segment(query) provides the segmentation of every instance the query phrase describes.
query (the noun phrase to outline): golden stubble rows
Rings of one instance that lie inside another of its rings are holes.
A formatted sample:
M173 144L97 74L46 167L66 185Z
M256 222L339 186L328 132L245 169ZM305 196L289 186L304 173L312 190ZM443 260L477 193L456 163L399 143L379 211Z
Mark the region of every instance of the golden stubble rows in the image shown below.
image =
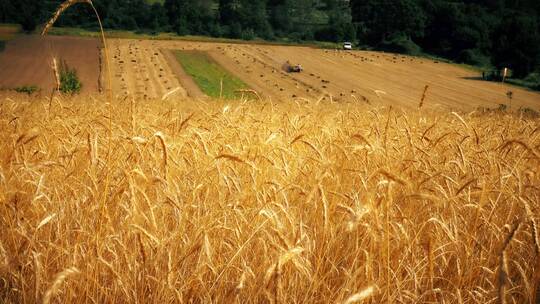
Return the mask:
M540 271L537 223L538 217L540 123L507 113L444 113L312 100L277 103L241 100L196 102L185 98L145 103L130 98L115 101L109 108L100 97L55 98L51 101L15 96L0 101L0 297L7 303L57 302L74 303L84 302L147 303L165 302L242 303L419 303L426 302L469 303L508 302L527 303L535 301Z

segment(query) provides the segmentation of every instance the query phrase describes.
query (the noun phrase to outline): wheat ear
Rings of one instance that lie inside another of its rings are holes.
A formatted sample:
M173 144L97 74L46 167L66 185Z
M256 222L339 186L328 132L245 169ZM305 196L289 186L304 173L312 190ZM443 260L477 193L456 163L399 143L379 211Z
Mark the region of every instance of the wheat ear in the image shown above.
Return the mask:
M71 267L57 274L53 283L49 289L46 292L43 299L43 304L47 304L50 303L51 298L57 293L60 288L60 287L65 280L70 276L81 272L76 268L75 267Z

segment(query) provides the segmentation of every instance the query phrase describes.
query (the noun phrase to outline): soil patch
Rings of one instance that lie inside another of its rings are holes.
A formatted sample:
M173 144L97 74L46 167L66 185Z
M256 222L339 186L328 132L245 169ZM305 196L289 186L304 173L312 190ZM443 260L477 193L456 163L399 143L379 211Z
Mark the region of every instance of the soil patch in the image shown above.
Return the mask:
M99 91L100 63L99 57L100 45L98 40L90 38L67 37L57 36L43 37L32 35L22 35L6 43L5 49L0 55L0 88L13 88L34 85L48 93L55 87L55 82L52 67L52 59L64 60L69 67L76 69L79 78L83 85L82 93L94 93Z

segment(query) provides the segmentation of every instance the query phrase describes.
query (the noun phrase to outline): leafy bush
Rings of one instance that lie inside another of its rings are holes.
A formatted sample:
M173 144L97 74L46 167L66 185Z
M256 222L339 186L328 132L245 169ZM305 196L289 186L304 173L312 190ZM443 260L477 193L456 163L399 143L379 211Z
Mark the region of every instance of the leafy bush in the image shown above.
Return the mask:
M82 84L79 79L76 70L69 68L65 62L62 62L60 69L60 92L67 94L74 94L79 93L82 88Z
M23 86L15 88L14 90L19 93L26 93L26 94L30 95L38 91L39 89L37 86L33 85L29 86Z
M523 80L530 83L534 83L540 85L540 72L532 72L534 73L530 73L527 77L526 76Z
M408 37L405 35L400 33L398 34L392 35L379 44L378 48L384 51L406 54L411 55L421 55L421 48Z
M522 79L516 78L514 78L512 74L510 78L507 78L507 82L516 85L528 88L532 90L535 90L540 91L540 73L536 72L532 72L534 73L531 73L526 77Z
M340 20L331 20L328 25L321 28L314 32L314 39L321 41L341 42L348 41L356 41L356 30L355 26L351 23Z
M245 29L243 29L241 33L241 39L244 40L253 40L255 38L255 34L253 29L249 28Z
M491 67L491 62L490 58L477 49L468 49L461 52L458 58L458 61L464 63L476 66L485 67Z
M527 85L531 89L540 91L540 72L535 72L531 73L525 78L523 80Z

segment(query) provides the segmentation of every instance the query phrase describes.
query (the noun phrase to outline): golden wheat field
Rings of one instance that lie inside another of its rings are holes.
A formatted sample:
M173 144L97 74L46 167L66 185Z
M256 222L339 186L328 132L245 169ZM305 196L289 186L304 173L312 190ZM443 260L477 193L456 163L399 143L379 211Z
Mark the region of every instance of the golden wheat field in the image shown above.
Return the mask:
M0 303L538 303L540 271L538 223L540 186L540 121L500 112L475 112L445 113L313 100L278 103L259 101L209 101L177 100L148 102L126 99L112 102L92 97L65 97L43 98L12 96L0 100Z

